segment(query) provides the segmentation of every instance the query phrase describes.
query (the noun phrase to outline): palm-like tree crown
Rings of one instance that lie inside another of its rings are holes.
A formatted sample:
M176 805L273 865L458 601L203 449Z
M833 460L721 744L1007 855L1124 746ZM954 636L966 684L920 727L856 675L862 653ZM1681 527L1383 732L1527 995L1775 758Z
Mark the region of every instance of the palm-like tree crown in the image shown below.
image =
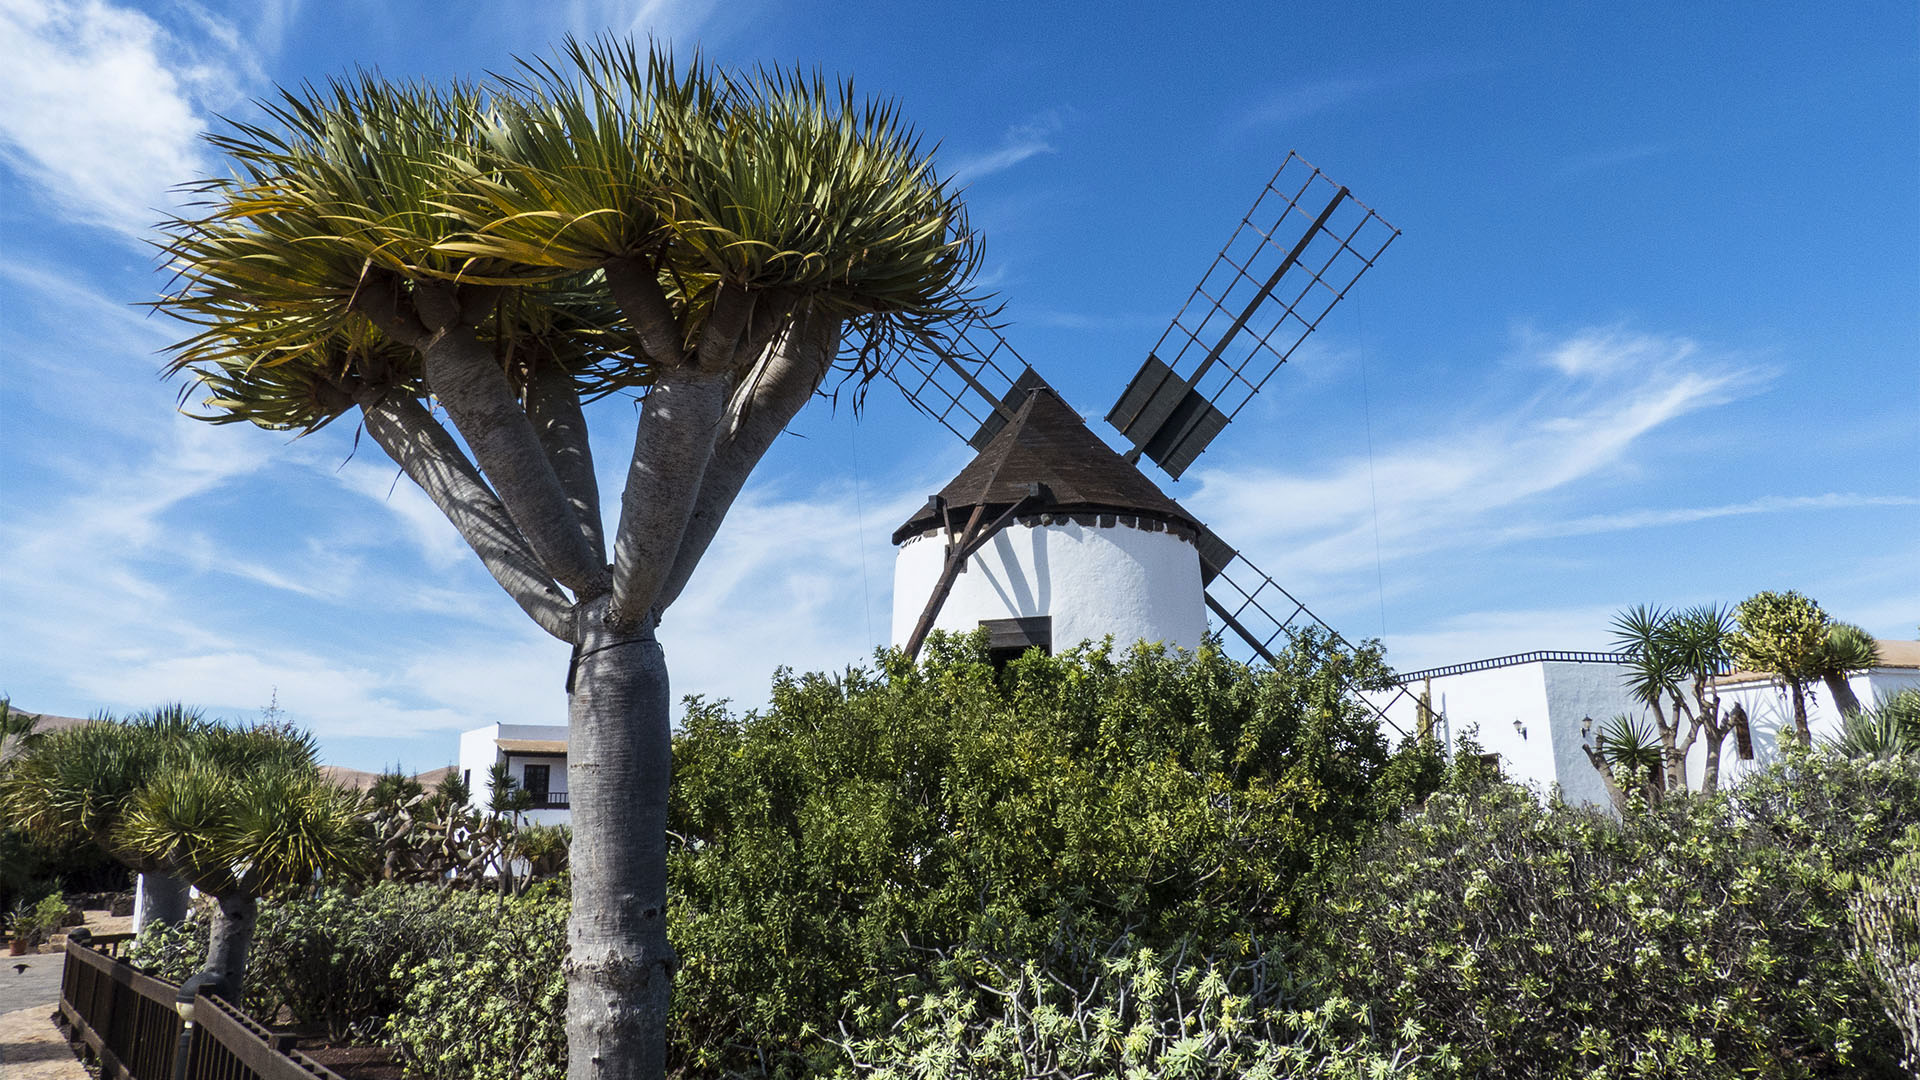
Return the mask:
M436 295L478 320L481 334L523 388L529 364L560 363L592 394L651 384L664 357L640 345L609 296L604 270L637 262L669 302L682 350L695 348L727 286L758 298L729 309L727 319L773 319L803 308L854 321L868 347L951 317L978 253L957 195L932 174L930 161L891 105L858 102L850 86L767 71L732 77L695 58L682 72L669 57L610 40L569 44L557 60L524 65L524 77L490 89L391 84L364 73L263 105L278 129L239 124L211 141L235 163L235 173L199 185L203 215L169 221L165 247L181 287L156 305L200 328L174 348L173 371L190 371L209 391L210 418L311 431L358 404L392 392L423 397L418 356L376 330L377 314Z

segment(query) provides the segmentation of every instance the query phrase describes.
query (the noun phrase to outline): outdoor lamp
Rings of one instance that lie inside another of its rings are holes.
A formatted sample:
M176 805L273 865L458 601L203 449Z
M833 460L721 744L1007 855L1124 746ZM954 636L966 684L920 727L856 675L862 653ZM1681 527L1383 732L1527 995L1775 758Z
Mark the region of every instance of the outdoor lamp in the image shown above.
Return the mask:
M1513 724L1517 734L1524 739L1526 738L1526 729L1521 719L1516 717Z
M1593 721L1590 715L1583 717L1581 732L1583 740L1589 736L1592 727Z

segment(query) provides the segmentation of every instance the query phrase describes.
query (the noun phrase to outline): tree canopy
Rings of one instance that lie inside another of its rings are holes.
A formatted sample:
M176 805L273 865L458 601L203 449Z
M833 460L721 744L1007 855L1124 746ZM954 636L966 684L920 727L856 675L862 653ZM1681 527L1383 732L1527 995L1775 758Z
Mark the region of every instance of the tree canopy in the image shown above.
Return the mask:
M666 664L653 629L691 576L748 476L839 360L867 379L896 344L939 348L944 323L963 308L978 249L961 204L895 108L820 76L763 69L731 71L609 38L577 42L485 83L399 84L366 73L279 95L258 124L236 123L213 139L231 171L199 182L196 211L164 226L179 286L157 305L195 328L173 348L171 368L206 388L207 419L310 432L356 410L365 431L445 514L499 584L541 628L576 647L569 677L570 787L576 830L569 966L569 1040L580 1077L661 1075L669 982L679 962L665 936L665 820L671 752ZM611 393L643 394L615 528L606 529L582 404Z

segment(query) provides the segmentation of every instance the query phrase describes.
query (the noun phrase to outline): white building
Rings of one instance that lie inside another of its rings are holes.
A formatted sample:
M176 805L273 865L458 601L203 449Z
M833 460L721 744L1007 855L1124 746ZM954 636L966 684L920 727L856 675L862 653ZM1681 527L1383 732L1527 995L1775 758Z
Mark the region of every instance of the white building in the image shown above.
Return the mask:
M458 768L471 793L469 805L484 812L491 798L490 774L495 763L506 762L511 778L533 797L533 809L524 815L523 821L542 824L570 824L567 777L567 726L495 724L462 732L459 745Z
M1192 649L1198 647L1208 626L1198 550L1199 522L1102 442L1052 390L1036 380L1022 380L1027 395L1012 417L950 483L892 535L897 551L891 642L905 646L936 595L940 596L930 628L965 633L986 626L996 654L1012 656L1033 645L1055 653L1110 634L1121 648L1141 640ZM980 541L970 553L960 549L969 534Z
M1605 785L1582 749L1583 727L1590 732L1615 714L1641 712L1623 681L1624 661L1614 653L1538 651L1405 673L1397 676L1414 697L1423 698L1435 715L1435 735L1448 747L1470 732L1486 753L1497 756L1503 776L1545 790L1557 785L1567 802L1610 805ZM1407 698L1381 693L1370 695L1404 732L1419 730L1418 706Z
M1583 743L1592 743L1600 725L1619 714L1645 716L1648 710L1632 697L1624 682L1625 664L1618 654L1544 651L1501 657L1399 674L1400 683L1431 708L1436 735L1448 746L1470 730L1485 752L1496 756L1504 777L1547 790L1557 785L1568 802L1609 805L1604 783L1583 750ZM1713 680L1724 713L1738 704L1747 715L1751 756L1744 756L1738 739L1730 735L1721 747L1721 784L1780 759L1780 732L1793 730L1792 707L1784 687L1769 676L1737 671ZM1879 640L1880 665L1851 677L1849 685L1862 705L1871 705L1904 689L1920 688L1920 642ZM1816 742L1838 736L1842 717L1823 684L1815 683L1808 697L1809 728ZM1406 698L1384 693L1370 695L1402 730L1412 733L1420 727L1419 706ZM1704 772L1705 745L1696 739L1688 758L1689 786L1697 790Z
M1793 708L1787 687L1770 676L1751 672L1736 672L1717 678L1714 684L1725 710L1737 703L1745 710L1753 736L1754 756L1749 762L1723 749L1720 772L1723 782L1780 759L1779 733L1794 731ZM1852 675L1847 684L1861 705L1870 707L1904 690L1920 689L1920 641L1875 640L1880 662L1872 669ZM1825 683L1817 680L1805 689L1809 729L1816 743L1838 736L1842 723L1841 713ZM1689 783L1697 787L1704 768L1703 748L1696 746L1688 758Z

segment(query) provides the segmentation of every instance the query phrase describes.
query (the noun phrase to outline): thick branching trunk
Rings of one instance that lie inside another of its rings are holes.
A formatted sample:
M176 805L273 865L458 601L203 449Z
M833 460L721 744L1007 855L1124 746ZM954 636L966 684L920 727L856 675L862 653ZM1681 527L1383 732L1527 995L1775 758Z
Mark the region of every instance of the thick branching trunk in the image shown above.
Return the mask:
M569 1080L656 1080L663 1075L671 979L679 964L666 935L666 821L671 768L669 688L663 654L649 623L623 628L610 621L610 598L589 603L582 615L579 661L569 708L570 739L568 769L574 829L571 855L573 905L568 927L569 950L566 965Z
M1711 732L1705 746L1701 791L1705 794L1711 795L1717 791L1722 745L1725 735L1724 729Z
M365 429L441 511L479 557L493 577L536 623L561 640L573 641L570 601L541 566L538 558L505 509L447 431L415 399L396 393L364 406Z
M676 558L724 417L732 380L728 374L685 367L663 373L645 397L622 501L621 519L614 544L613 620L627 626L650 622Z
M1630 804L1629 796L1619 783L1612 766L1605 758L1590 745L1583 743L1583 749L1590 762L1601 777L1611 803L1617 814L1624 818Z
M184 878L152 871L143 871L138 876L137 886L138 894L133 930L138 934L147 924L173 925L184 921L187 915L189 887Z
M1792 702L1792 713L1797 734L1803 745L1811 746L1811 737L1805 699L1805 690L1803 685L1798 679L1788 681L1787 690Z
M427 382L474 454L474 458L544 568L579 598L605 590L609 580L602 556L591 548L530 420L489 348L465 325L454 325L433 336L422 352Z
M819 387L838 352L841 332L838 320L814 317L797 319L788 332L770 346L766 360L744 385L733 409L736 424L716 448L703 479L673 567L659 596L658 607L670 605L682 592L754 468Z
M537 435L566 498L572 508L588 548L604 559L605 547L598 488L588 437L588 431L577 389L570 375L557 364L542 364L536 374L527 396L527 409Z
M1830 673L1824 674L1823 679L1838 711L1842 717L1850 716L1861 711L1862 707L1858 697L1851 688L1850 681L1846 673Z
M243 982L250 947L257 921L258 901L252 894L235 894L221 895L211 924L205 970L220 981L223 996L236 1003L241 999Z

